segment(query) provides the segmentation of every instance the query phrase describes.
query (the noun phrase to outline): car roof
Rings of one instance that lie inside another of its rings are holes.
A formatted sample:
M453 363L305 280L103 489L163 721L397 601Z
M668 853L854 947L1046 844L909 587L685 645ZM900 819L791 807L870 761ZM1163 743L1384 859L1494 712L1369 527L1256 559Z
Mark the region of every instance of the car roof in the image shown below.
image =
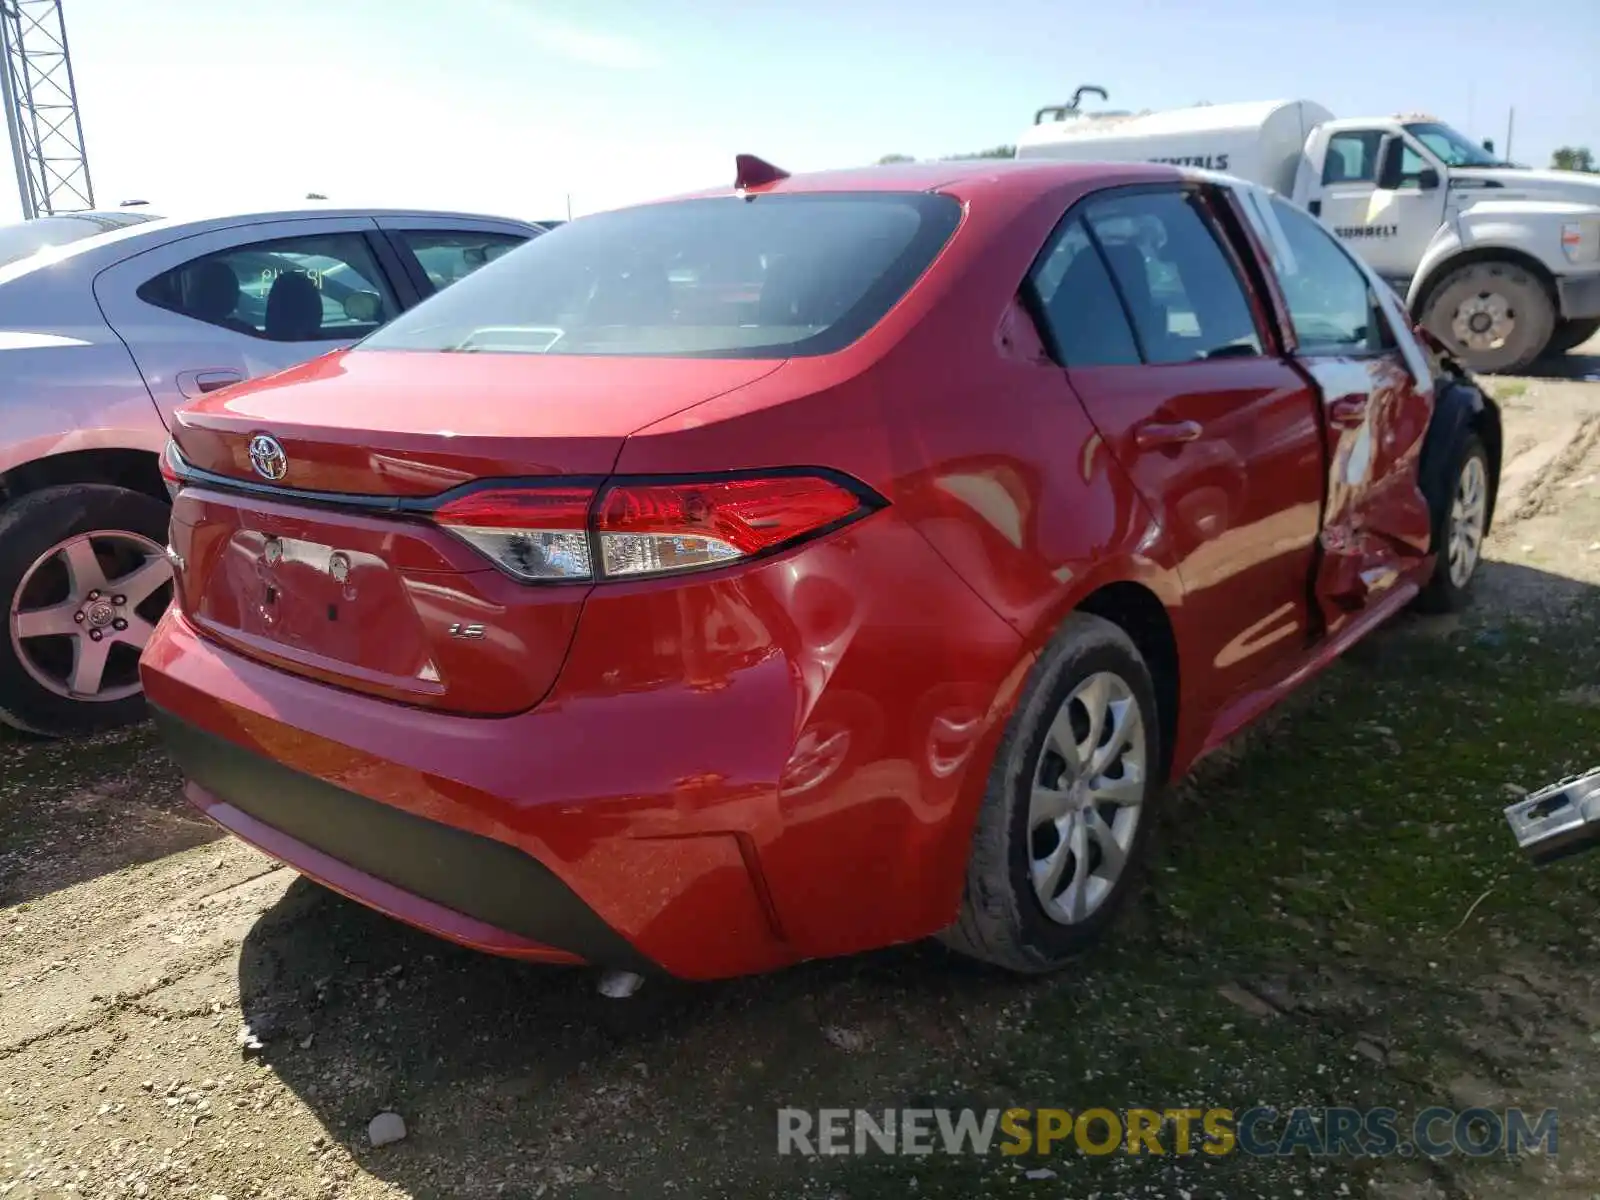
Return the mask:
M974 159L898 164L794 174L770 183L748 188L745 194L762 195L838 192L937 192L951 194L960 199L974 199L983 194L1037 194L1070 184L1090 185L1111 177L1124 181L1131 175L1156 181L1185 179L1182 169L1164 164L1138 164L1123 162L1065 162L1053 160ZM670 199L710 198L737 194L737 189L732 185Z
M536 223L524 219L495 214L406 207L350 207L318 206L306 208L230 210L176 212L156 218L140 227L144 229L217 226L223 227L235 224L263 223L274 220L413 217L501 221L530 226Z
M421 218L425 219L485 221L542 229L537 223L518 218L487 214L413 208L341 207L323 206L311 208L228 212L205 215L163 216L133 221L124 226L74 241L59 248L46 262L28 258L0 269L0 282L8 282L42 266L76 262L96 270L146 248L152 248L196 234L240 226L305 219Z

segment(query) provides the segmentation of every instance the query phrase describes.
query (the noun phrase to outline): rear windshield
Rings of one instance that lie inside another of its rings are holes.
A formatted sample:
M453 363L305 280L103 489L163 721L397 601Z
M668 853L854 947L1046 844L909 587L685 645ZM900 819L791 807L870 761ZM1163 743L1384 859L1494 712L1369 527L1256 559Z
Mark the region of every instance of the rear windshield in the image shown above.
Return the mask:
M0 267L29 257L44 249L63 246L134 222L94 215L70 215L38 218L8 225L0 225Z
M536 238L429 299L360 343L360 349L619 356L774 358L830 353L852 343L880 320L924 271L959 223L962 208L953 198L922 193L856 193L736 197L670 202L584 217Z

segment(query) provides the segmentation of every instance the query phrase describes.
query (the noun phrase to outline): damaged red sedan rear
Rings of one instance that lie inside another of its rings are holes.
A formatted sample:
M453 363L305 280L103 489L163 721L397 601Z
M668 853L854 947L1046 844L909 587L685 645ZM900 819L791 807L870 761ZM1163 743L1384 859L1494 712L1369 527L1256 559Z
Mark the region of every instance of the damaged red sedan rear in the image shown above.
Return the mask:
M1407 603L1462 604L1492 512L1501 441L1494 403L1418 345L1392 295L1312 219L1250 186L1162 167L972 163L789 178L771 170L730 191L584 217L502 257L351 349L181 409L167 456L177 597L142 661L146 693L196 804L238 836L353 898L447 938L505 955L705 980L940 934L959 950L1018 971L1056 968L1104 927L1133 886L1161 787Z

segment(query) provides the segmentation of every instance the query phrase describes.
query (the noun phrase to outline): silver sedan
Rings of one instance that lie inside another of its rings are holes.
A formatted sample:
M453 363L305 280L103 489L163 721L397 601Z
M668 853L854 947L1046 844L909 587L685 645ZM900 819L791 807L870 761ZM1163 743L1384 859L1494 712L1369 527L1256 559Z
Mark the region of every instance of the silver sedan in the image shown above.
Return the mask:
M182 221L129 211L56 217L0 228L0 610L7 618L0 644L0 721L37 733L58 736L124 724L143 715L137 668L140 651L170 598L171 574L165 554L168 498L159 468L171 411L187 398L287 368L348 344L483 264L545 231L534 223L462 213L319 209Z

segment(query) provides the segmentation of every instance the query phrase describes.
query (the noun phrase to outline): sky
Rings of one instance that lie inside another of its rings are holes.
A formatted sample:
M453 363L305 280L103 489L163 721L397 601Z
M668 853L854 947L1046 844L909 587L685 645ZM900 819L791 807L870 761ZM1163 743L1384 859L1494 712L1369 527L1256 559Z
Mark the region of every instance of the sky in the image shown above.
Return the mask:
M1600 0L1543 0L1524 6L1493 0L1352 0L1315 4L1273 0L1119 0L1115 3L1002 0L589 0L63 0L96 201L102 207L144 198L155 211L295 204L312 190L337 203L446 207L536 219L586 212L732 181L734 154L750 151L795 172L869 163L890 152L930 158L1015 141L1042 105L1064 102L1083 82L1105 86L1115 109L1275 99L1314 99L1342 117L1428 111L1504 151L1508 114L1515 107L1512 158L1542 168L1559 144L1600 145ZM19 214L15 188L0 187L0 222Z

